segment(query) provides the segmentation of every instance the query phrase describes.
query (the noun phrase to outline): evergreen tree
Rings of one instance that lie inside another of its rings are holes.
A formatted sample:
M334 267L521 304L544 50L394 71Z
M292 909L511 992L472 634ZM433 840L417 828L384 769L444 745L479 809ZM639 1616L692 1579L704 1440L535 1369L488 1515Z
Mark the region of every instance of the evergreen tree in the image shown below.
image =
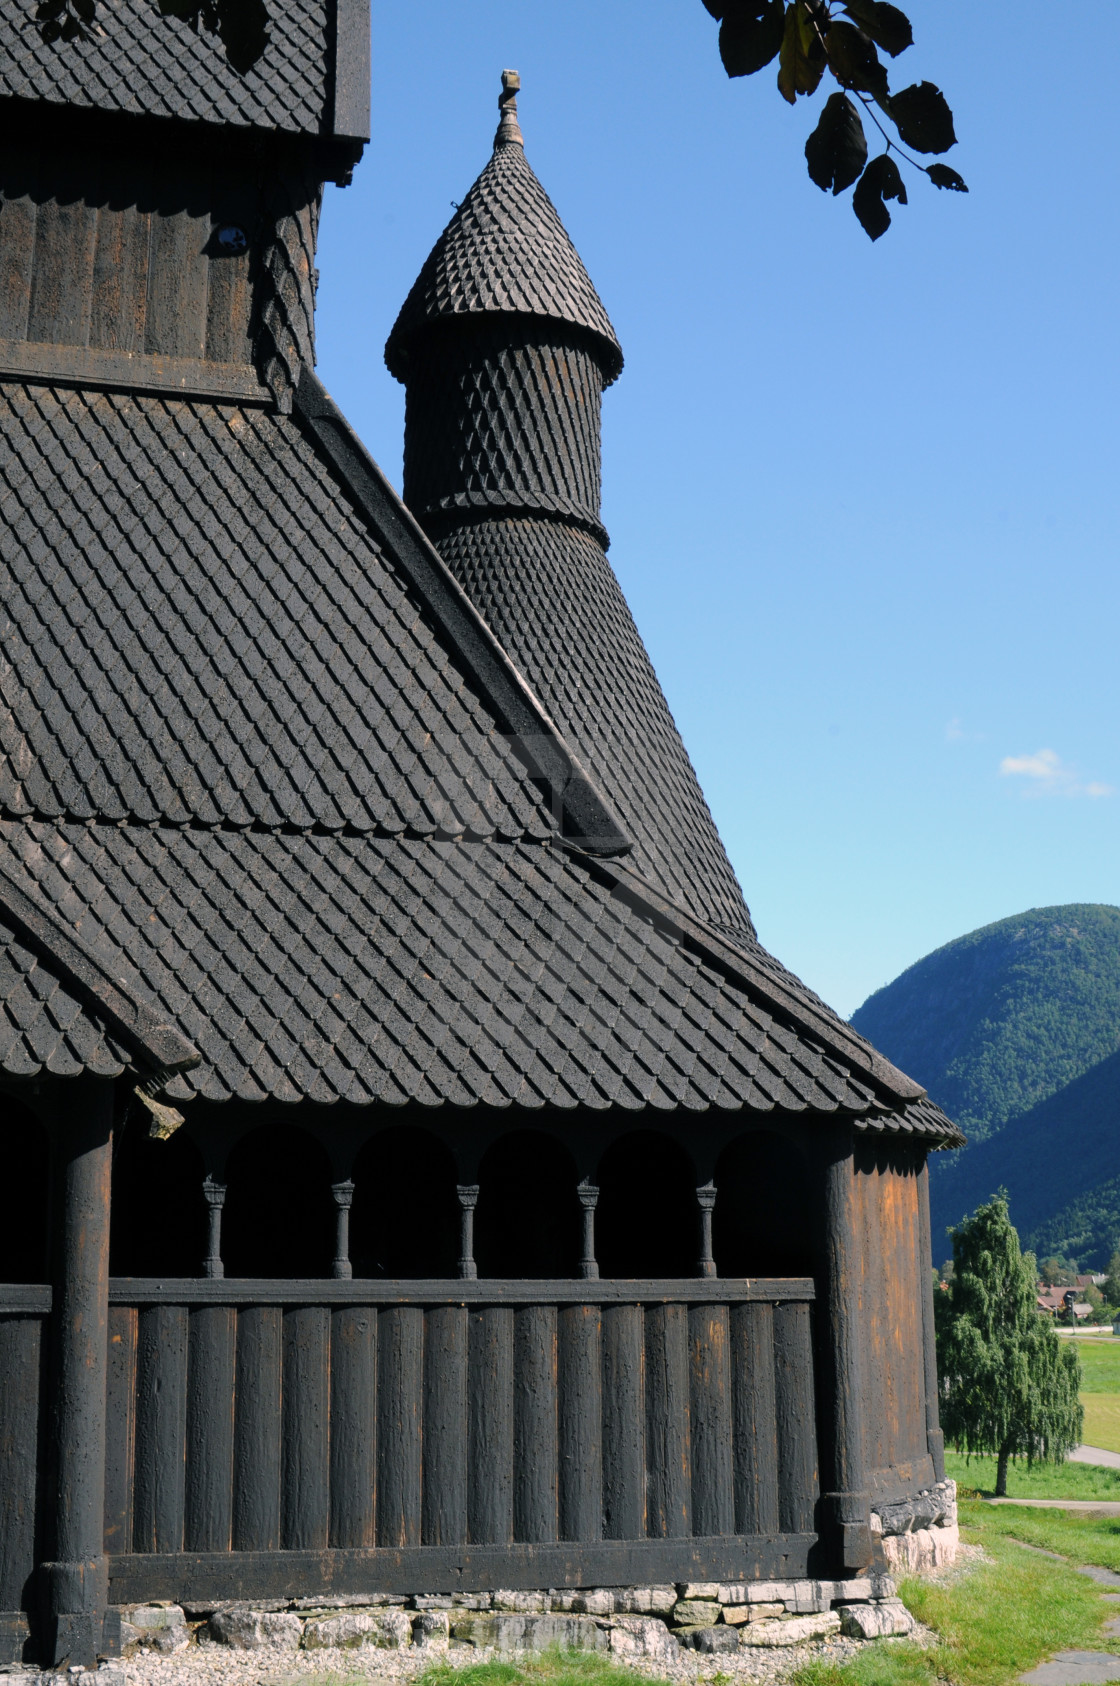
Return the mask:
M1120 1251L1114 1250L1109 1261L1107 1279L1102 1288L1104 1299L1109 1306L1116 1307L1120 1306Z
M942 1424L948 1441L967 1453L997 1457L996 1495L1005 1497L1009 1459L1062 1462L1081 1437L1083 1411L1079 1401L1080 1363L1074 1344L1061 1341L1050 1321L1038 1313L1036 1302L1037 1266L1033 1255L1021 1253L1017 1234L1009 1219L1006 1195L1001 1191L953 1231L954 1272L948 1292L936 1295L938 1360L942 1384Z

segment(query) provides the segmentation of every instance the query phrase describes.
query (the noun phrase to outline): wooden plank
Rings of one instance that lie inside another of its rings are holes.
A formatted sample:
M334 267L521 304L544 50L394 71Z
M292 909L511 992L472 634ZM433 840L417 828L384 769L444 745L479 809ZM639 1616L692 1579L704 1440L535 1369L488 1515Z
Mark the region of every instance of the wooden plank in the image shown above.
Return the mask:
M144 350L176 357L201 358L205 355L209 259L206 253L211 234L205 180L183 169L177 181L168 177L152 219L151 260L148 278Z
M138 1315L136 1452L133 1499L133 1538L135 1550L156 1552L181 1551L183 1544L188 1332L188 1309L179 1305L145 1306Z
M645 1315L646 1440L647 1454L647 1528L651 1537L668 1538L688 1536L692 1533L690 1475L691 1471L690 1428L689 1346L688 1309L680 1304L648 1308Z
M204 1552L230 1550L232 1538L234 1438L234 1396L236 1365L236 1311L229 1306L200 1307L191 1312L189 1329L185 1519L185 1549Z
M282 1312L277 1306L247 1306L239 1312L237 1327L237 1362L234 1447L233 1547L238 1551L270 1551L280 1546L280 1516L282 1417Z
M558 1532L558 1431L557 1314L554 1306L522 1307L515 1312L514 1357L514 1539L529 1542L555 1542Z
M513 1311L505 1306L486 1307L471 1314L469 1335L468 1396L469 1435L468 1450L468 1531L471 1542L505 1545L513 1539Z
M692 1484L692 1521L694 1533L701 1536L731 1534L734 1530L734 1500L732 1462L729 1308L693 1306L689 1309Z
M36 219L34 260L27 325L28 339L80 345L88 344L97 211L76 191L72 197L47 199L39 205ZM59 183L62 193L69 190Z
M418 1586L444 1593L501 1587L532 1589L552 1587L623 1586L687 1581L794 1580L822 1574L816 1534L765 1538L729 1536L712 1539L571 1542L539 1545L420 1547L397 1550L258 1553L128 1557L110 1559L110 1599L117 1604L139 1603L154 1597L198 1604L235 1598L251 1600L330 1595L364 1596L381 1591L407 1595Z
M372 1308L346 1307L335 1310L331 1315L330 1508L330 1546L348 1548L367 1548L375 1545L374 1520L377 1377L377 1314Z
M29 317L37 216L37 204L29 192L12 197L6 188L0 218L3 224L3 233L0 239L0 337L21 340L26 337Z
M249 235L259 222L259 195L255 186L245 181L231 182L219 171L214 182L214 203L221 208L213 214L209 246L209 267L205 337L206 358L222 362L250 363L252 359L251 318L253 303L251 275L252 254L251 247L240 253L222 251L217 240L218 230L225 226L239 227Z
M36 1317L0 1316L0 1611L15 1612L27 1606L27 1585L35 1568L36 1502L39 1467L39 1431L42 1322Z
M560 1376L558 1409L559 1457L559 1535L564 1540L595 1541L601 1538L603 1507L602 1484L602 1390L601 1313L598 1305L565 1306L559 1313Z
M147 291L151 243L151 212L132 203L111 203L98 208L93 267L89 346L129 352L141 352L144 346Z
M283 1374L281 1508L281 1538L284 1549L310 1549L326 1547L329 1533L329 1364L330 1312L322 1306L303 1306L285 1312L283 1326L284 1368Z
M468 1398L468 1314L465 1307L432 1307L425 1319L422 1540L424 1545L456 1545L467 1540Z
M421 1463L424 1339L424 1311L418 1307L393 1307L378 1315L378 1434L377 1537L379 1545L400 1547L419 1546L421 1537L422 1497Z
M587 1282L571 1279L529 1280L368 1279L346 1281L327 1278L297 1281L264 1279L192 1279L124 1279L110 1285L110 1300L138 1305L172 1300L184 1304L281 1305L298 1304L441 1305L451 1304L476 1306L537 1304L580 1305L588 1300ZM593 1291L597 1304L726 1304L742 1302L814 1301L814 1282L808 1278L722 1278L709 1281L691 1279L596 1280Z
M644 1360L641 1305L630 1304L604 1307L602 1317L603 1534L606 1539L639 1540L645 1533Z
M809 1309L805 1306L778 1306L774 1312L774 1357L780 1502L779 1519L782 1532L807 1531L812 1528L819 1488L817 1466L812 1341Z
M110 1307L107 1385L107 1431L104 1550L113 1553L131 1549L133 1537L132 1514L132 1494L135 1447L137 1376L137 1312L133 1306Z
M779 1530L778 1442L773 1339L773 1306L766 1304L735 1305L731 1314L734 1490L736 1530L742 1534L772 1534Z

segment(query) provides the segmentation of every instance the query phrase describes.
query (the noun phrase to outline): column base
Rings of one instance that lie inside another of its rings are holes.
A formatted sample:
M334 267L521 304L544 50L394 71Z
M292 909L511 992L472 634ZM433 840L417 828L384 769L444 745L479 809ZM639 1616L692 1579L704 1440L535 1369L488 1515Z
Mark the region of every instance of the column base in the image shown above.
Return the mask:
M839 1564L845 1576L858 1576L867 1570L873 1562L874 1544L871 1528L870 1494L865 1492L842 1492L823 1495L829 1516L832 1550L839 1558Z
M936 1481L941 1481L945 1479L945 1463L944 1440L943 1432L939 1429L927 1429L927 1449L933 1463Z
M42 1564L41 1571L45 1607L44 1644L46 1665L56 1667L66 1661L71 1667L96 1668L98 1659L120 1655L121 1641L120 1613L108 1609L108 1559L101 1556L84 1562L59 1562Z

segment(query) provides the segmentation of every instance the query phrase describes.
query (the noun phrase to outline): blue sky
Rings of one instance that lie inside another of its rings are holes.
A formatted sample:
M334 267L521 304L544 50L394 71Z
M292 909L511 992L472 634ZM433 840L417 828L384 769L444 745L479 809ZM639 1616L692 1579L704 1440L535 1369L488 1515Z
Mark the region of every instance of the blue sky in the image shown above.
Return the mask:
M873 246L849 209L808 182L802 149L824 94L789 109L769 72L729 83L716 57L716 25L695 0L374 0L373 140L349 190L328 189L320 248L319 371L382 466L399 486L404 394L382 365L382 343L426 253L490 153L501 68L518 68L527 153L580 251L620 336L628 365L604 401L604 507L611 553L766 945L845 1014L921 955L964 932L1035 905L1120 900L1120 536L1116 486L1120 122L1100 70L1120 59L1120 5L1095 9L1091 30L1071 0L910 0L917 45L893 65L894 86L929 78L949 95L960 143L947 158L969 181L969 197L945 194L908 172L910 202Z

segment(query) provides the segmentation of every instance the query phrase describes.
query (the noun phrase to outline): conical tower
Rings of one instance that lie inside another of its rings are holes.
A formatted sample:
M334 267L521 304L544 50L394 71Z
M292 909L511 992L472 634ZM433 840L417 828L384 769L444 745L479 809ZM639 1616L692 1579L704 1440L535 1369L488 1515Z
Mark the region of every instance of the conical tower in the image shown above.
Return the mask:
M425 262L387 340L386 365L407 388L404 496L449 566L556 722L600 781L634 843L634 863L665 892L703 920L749 940L754 933L743 897L650 661L607 556L607 536L600 519L602 392L622 372L622 352L609 318L561 220L526 158L516 107L519 76L505 71L493 154Z

